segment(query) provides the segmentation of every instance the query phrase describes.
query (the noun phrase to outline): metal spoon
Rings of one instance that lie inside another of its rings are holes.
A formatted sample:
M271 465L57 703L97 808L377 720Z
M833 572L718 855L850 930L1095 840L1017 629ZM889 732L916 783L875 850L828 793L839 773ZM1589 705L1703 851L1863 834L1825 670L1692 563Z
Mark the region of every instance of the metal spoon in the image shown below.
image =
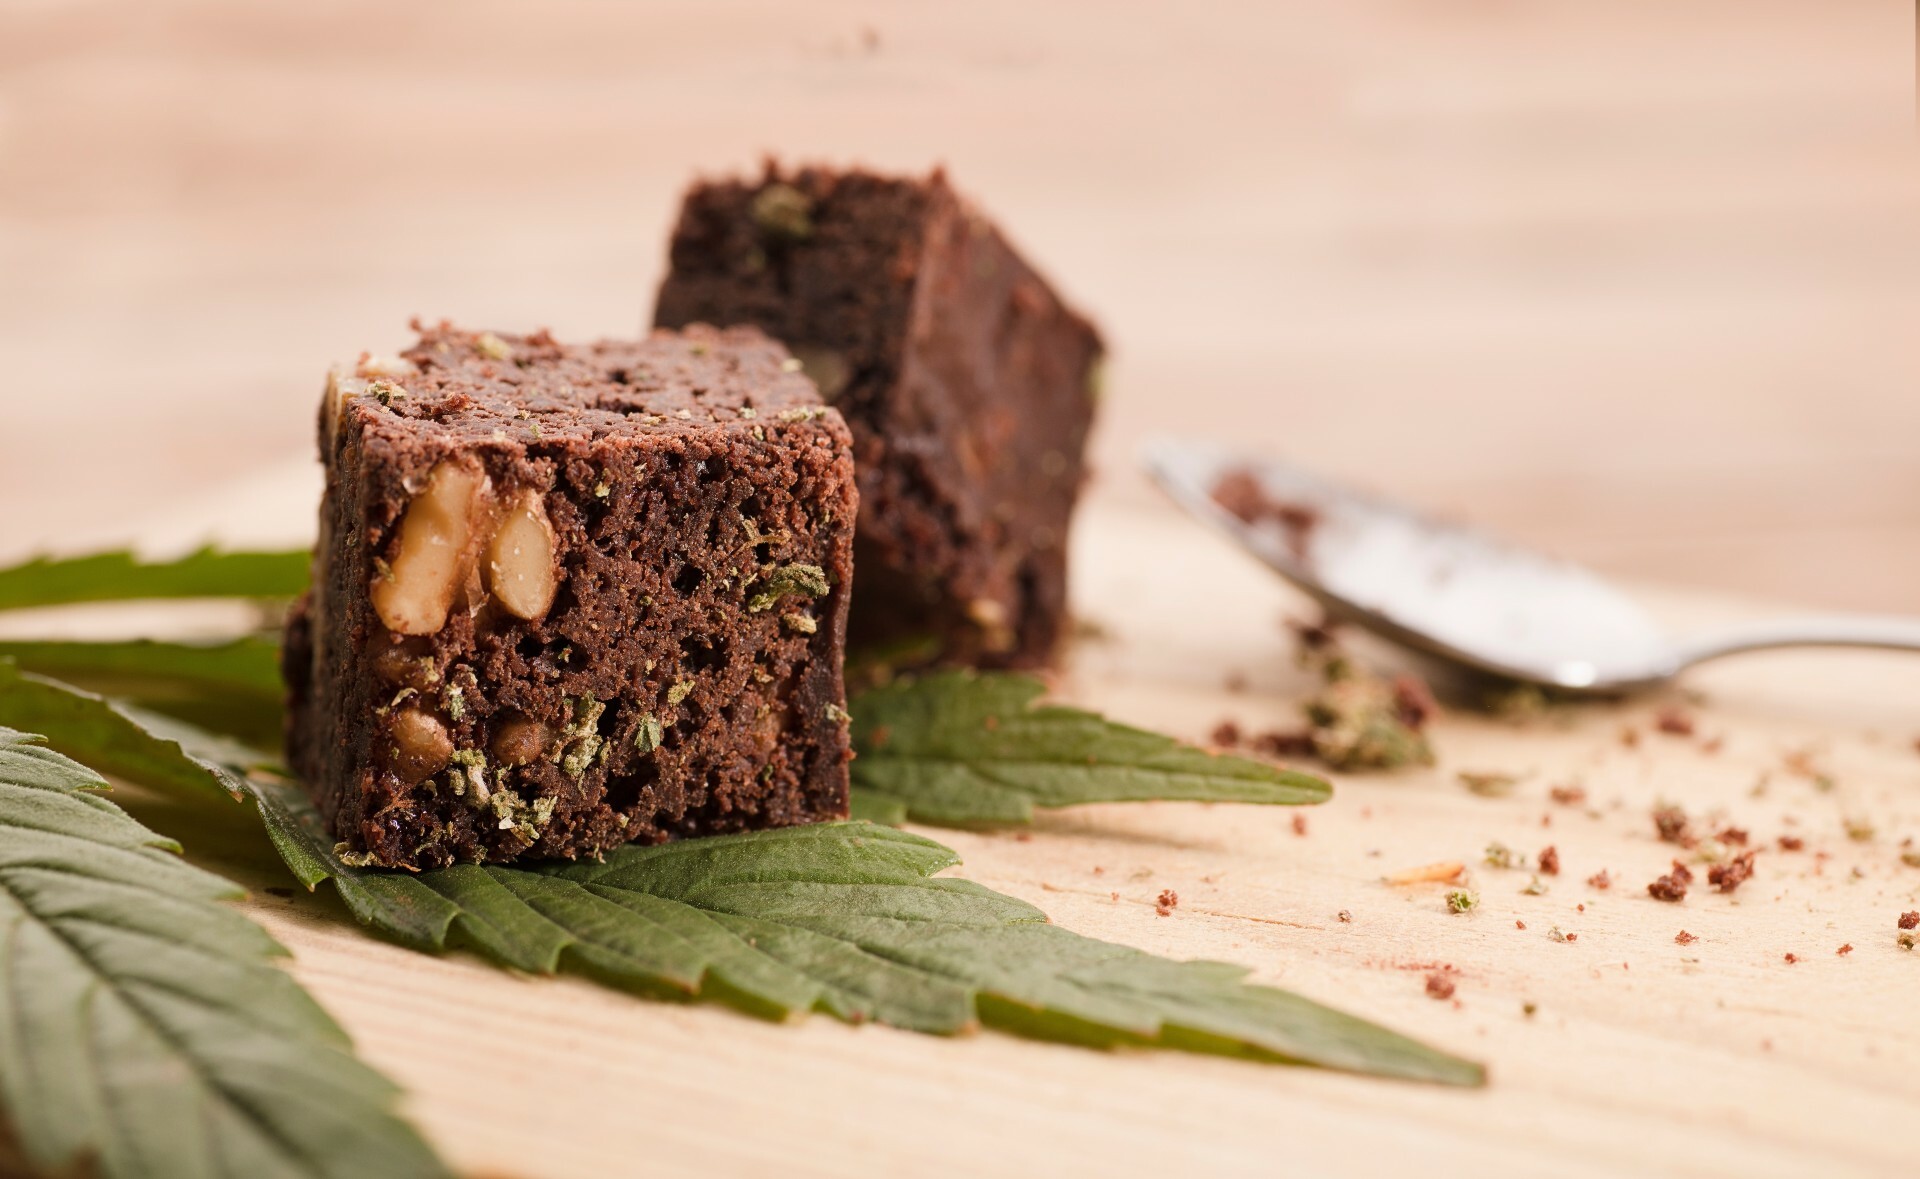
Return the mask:
M1712 634L1676 638L1666 634L1638 605L1589 570L1460 527L1426 518L1398 504L1332 483L1284 462L1242 457L1201 445L1163 438L1150 443L1143 458L1148 471L1168 495L1185 509L1229 534L1331 613L1400 643L1462 665L1525 682L1585 692L1614 693L1662 684L1695 663L1738 652L1793 646L1836 646L1920 650L1920 619L1861 615L1810 616L1750 624ZM1245 472L1274 511L1246 521L1217 502L1214 493L1223 477Z

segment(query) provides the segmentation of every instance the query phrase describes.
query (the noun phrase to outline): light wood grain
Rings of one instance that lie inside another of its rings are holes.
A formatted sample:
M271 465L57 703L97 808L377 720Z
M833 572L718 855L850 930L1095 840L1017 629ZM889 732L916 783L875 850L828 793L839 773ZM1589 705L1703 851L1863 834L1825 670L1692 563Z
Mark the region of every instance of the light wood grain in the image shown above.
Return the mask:
M264 892L287 881L240 808L215 828L199 813L142 812L255 887L247 909L296 951L292 969L351 1030L364 1053L409 1088L409 1108L455 1161L479 1174L524 1176L691 1175L1595 1174L1909 1174L1907 1127L1919 1113L1919 955L1895 947L1896 915L1920 904L1920 871L1898 857L1920 826L1919 661L1892 656L1807 654L1745 658L1694 676L1701 740L1657 735L1648 724L1658 701L1570 709L1524 725L1449 715L1437 727L1438 767L1383 777L1347 776L1297 836L1291 810L1172 804L1094 806L1046 815L1031 834L928 831L964 854L960 874L1035 903L1068 928L1177 957L1210 957L1489 1063L1490 1088L1466 1093L1165 1053L1101 1054L987 1034L949 1041L813 1018L778 1027L715 1008L663 1005L568 980L515 978L460 955L433 959L362 937L332 896ZM1289 724L1306 689L1275 619L1303 604L1241 553L1167 513L1094 508L1078 535L1079 608L1111 637L1078 647L1062 692L1127 719L1200 738L1224 715L1255 724ZM1698 885L1680 906L1653 901L1643 889L1678 849L1656 841L1648 810L1663 799L1750 829L1760 851L1757 875L1731 898ZM1385 873L1449 858L1475 864L1494 839L1530 854L1554 844L1564 868L1546 896L1522 895L1528 874L1475 866L1476 913L1448 914L1440 886L1388 887ZM1732 619L1758 606L1668 592L1643 595L1677 624ZM1513 798L1478 798L1453 779L1461 768L1527 773ZM1783 770L1783 756L1805 748L1837 782L1829 793ZM1454 1002L1426 997L1425 974L1444 965L1458 982ZM1550 785L1584 783L1588 807L1553 806ZM1154 913L1161 889L1181 898L1172 917ZM1604 867L1617 883L1605 892L1583 883ZM1844 828L1864 818L1876 834L1856 843ZM1775 849L1783 832L1807 840L1798 854ZM1643 734L1637 749L1620 744L1623 725Z

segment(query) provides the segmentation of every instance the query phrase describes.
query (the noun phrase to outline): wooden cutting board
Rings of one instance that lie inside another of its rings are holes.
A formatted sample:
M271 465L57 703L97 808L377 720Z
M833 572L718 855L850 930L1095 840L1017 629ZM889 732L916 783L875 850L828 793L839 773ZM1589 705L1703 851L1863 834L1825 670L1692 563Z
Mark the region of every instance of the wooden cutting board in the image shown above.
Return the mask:
M240 809L217 831L185 816L145 815L253 886L247 909L294 950L292 969L349 1029L365 1055L409 1090L408 1109L459 1168L483 1176L735 1175L1600 1174L1913 1173L1911 1127L1920 1112L1920 954L1895 947L1897 914L1920 906L1920 869L1901 862L1902 841L1920 831L1920 659L1824 653L1749 657L1697 673L1683 697L1562 709L1523 723L1452 714L1437 723L1438 767L1384 776L1338 776L1334 801L1308 810L1186 804L1104 805L1046 814L1031 832L927 832L963 853L961 874L1039 905L1066 928L1169 955L1243 962L1257 976L1488 1063L1491 1085L1471 1093L1162 1052L1100 1053L988 1034L949 1040L812 1018L775 1026L718 1007L650 1002L569 979L514 977L460 954L433 959L364 937L329 893L297 894ZM1076 536L1077 609L1100 636L1080 640L1059 686L1063 697L1198 741L1226 716L1256 727L1288 724L1308 688L1278 619L1303 603L1248 558L1174 514L1094 503ZM1698 884L1681 905L1651 900L1645 888L1679 849L1657 841L1649 809L1662 799L1748 830L1760 851L1756 876L1730 898ZM1382 876L1442 859L1468 862L1480 909L1450 915L1438 884L1393 888ZM1491 840L1530 854L1555 845L1563 868L1545 895L1523 895L1530 875L1481 864ZM1681 622L1729 621L1754 605L1648 593L1659 613ZM1480 797L1457 782L1460 769L1525 774L1510 797ZM1655 732L1656 708L1678 701L1697 721L1693 738ZM1429 998L1424 980L1440 970L1456 984L1451 1000ZM1584 785L1585 805L1555 805L1550 786ZM1170 888L1179 907L1157 916L1154 898ZM1803 838L1804 851L1779 850L1781 834Z

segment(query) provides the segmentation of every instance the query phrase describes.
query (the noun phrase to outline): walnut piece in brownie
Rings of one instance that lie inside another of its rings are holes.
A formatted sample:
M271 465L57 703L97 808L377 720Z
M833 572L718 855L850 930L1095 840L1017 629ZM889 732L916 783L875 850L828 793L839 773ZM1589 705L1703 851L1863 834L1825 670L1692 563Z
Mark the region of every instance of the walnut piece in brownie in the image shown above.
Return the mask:
M841 667L856 503L849 432L777 345L753 330L660 332L645 340L565 346L548 337L469 333L440 325L400 359L363 362L329 381L319 441L327 478L311 595L291 616L283 660L290 693L288 754L352 862L404 867L598 854L621 843L802 823L846 814L849 748Z
M751 324L784 341L853 429L862 503L856 542L860 587L849 626L853 644L909 664L933 659L993 666L1039 666L1048 663L1066 630L1066 547L1071 514L1084 477L1083 449L1095 406L1100 337L937 170L923 178L814 167L785 171L770 162L758 178L701 181L684 198L655 312L657 325Z

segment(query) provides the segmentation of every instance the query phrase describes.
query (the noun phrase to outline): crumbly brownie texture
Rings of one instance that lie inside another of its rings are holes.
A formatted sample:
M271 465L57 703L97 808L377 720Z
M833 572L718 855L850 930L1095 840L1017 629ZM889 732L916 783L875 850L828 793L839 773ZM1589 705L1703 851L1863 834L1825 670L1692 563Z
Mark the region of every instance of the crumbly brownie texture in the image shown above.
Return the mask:
M701 182L685 197L655 318L662 327L707 323L755 325L786 342L854 431L862 504L855 547L861 587L849 626L854 645L992 666L1034 666L1048 663L1066 627L1066 541L1071 514L1083 477L1083 447L1094 409L1100 338L936 171L922 180L810 167L787 173L770 162L760 179Z
M328 477L310 599L292 613L286 644L289 757L354 862L407 867L597 854L622 843L803 823L846 814L848 745L842 667L856 502L849 432L781 348L752 329L657 332L648 340L565 346L548 337L466 333L440 325L400 359L362 362L328 382L319 443Z

